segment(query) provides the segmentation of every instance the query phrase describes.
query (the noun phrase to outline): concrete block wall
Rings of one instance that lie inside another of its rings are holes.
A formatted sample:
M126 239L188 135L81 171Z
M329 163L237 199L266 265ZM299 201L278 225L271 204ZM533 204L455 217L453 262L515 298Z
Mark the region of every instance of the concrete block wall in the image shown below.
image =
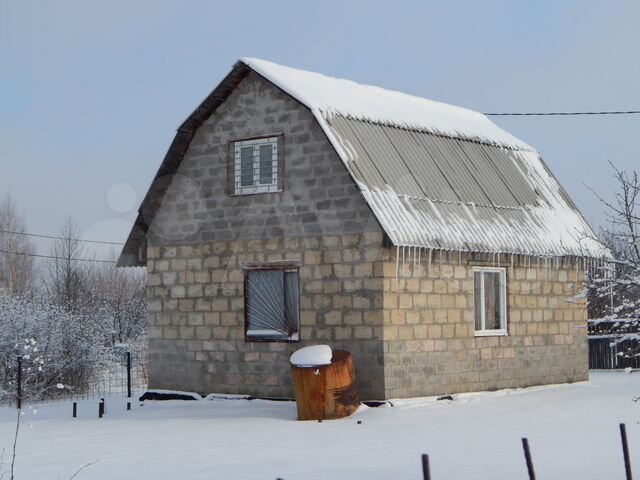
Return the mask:
M382 231L309 109L252 72L196 133L172 182L148 233L148 293L150 305L150 387L211 392L239 393L266 396L292 396L288 356L297 348L312 343L324 343L353 352L359 386L363 399L384 397L382 346L382 283L372 277L375 262L381 259ZM300 260L301 343L244 342L244 300L242 263L281 260ZM227 194L228 142L264 135L283 135L284 153L283 192L237 196Z
M307 344L324 343L353 352L361 398L375 399L440 394L582 380L587 377L587 347L584 304L567 302L574 294L583 272L571 265L548 269L519 257L507 270L509 336L474 338L472 265L490 260L464 255L433 255L430 270L423 250L420 265L409 253L396 281L396 248L383 247L383 233L345 168L308 109L252 72L197 132L176 175L166 179L171 184L148 234L148 294L150 309L150 388L292 397L288 359L291 352ZM244 341L244 299L242 262L257 262L298 259L300 267L301 342L295 343ZM227 193L228 142L264 135L284 135L284 177L283 192L241 196Z
M361 235L323 236L319 237L204 243L197 247L187 246L150 247L148 253L148 285L150 300L150 383L152 387L209 393L214 392L280 397L293 397L289 357L296 349L312 344L325 343L351 352L356 366L357 384L362 398L384 398L383 343L382 280L372 275L380 254L381 234L366 233ZM243 263L293 260L300 261L300 342L246 342L245 337Z
M580 291L583 272L578 261L566 259L558 266L554 260L546 261L528 257L515 257L513 266L509 257L503 255L499 265L495 256L486 256L433 252L429 268L429 254L422 251L420 262L411 253L396 269L396 249L388 249L386 258L380 265L384 286L384 318L385 390L388 398L436 395L580 381L588 378L586 311L584 301L575 298ZM505 266L507 279L507 336L475 337L473 266Z

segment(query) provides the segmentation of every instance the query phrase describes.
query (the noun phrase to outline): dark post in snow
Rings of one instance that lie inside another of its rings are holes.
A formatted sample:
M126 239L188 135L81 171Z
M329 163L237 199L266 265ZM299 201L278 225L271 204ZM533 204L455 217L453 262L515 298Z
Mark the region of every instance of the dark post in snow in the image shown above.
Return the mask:
M620 431L623 450L623 453L625 465L626 479L628 480L632 480L632 475L630 459L626 431L626 427L624 423L620 423Z
M427 454L423 454L422 457L422 462L423 480L431 480L430 473L429 461L429 457Z
M98 417L101 418L103 417L104 413L104 399L101 399L99 403L98 413Z
M531 456L529 447L528 440L527 438L522 438L522 443L524 451L527 467L528 472L530 480L535 480L535 474Z
M17 360L17 408L21 410L22 394L22 356L18 355Z
M72 413L72 417L75 418L77 417L77 402L75 401L73 402Z
M127 397L131 399L131 352L127 350Z

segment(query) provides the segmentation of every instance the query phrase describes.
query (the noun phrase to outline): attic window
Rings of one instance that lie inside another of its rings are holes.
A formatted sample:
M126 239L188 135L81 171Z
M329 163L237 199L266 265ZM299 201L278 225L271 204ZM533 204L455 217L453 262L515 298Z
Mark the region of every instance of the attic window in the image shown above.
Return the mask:
M230 180L232 184L231 193L237 195L277 192L282 191L282 136L272 136L230 142L231 165L230 172Z
M260 268L250 269L245 272L245 301L246 341L299 341L299 293L298 268L290 268L264 267Z
M506 314L506 272L504 268L497 268L479 267L474 269L474 295L475 317L475 336L507 335Z

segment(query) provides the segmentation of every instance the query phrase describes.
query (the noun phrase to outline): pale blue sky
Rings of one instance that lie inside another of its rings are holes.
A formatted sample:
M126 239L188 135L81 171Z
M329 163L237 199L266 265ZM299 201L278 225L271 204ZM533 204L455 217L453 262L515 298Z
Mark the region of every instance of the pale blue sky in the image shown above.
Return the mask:
M387 1L263 2L166 1L0 0L0 196L9 191L27 215L29 231L54 234L66 215L73 215L85 237L122 241L135 212L116 213L106 198L111 186L123 182L132 186L141 200L179 124L217 84L240 56L251 56L397 90L482 111L520 111L640 109L640 3L635 1L543 1L391 2ZM613 185L608 159L625 169L640 167L640 115L612 117L494 118L495 122L538 149L590 222L602 221L601 207L584 183L608 197ZM40 253L46 253L47 242L38 242Z

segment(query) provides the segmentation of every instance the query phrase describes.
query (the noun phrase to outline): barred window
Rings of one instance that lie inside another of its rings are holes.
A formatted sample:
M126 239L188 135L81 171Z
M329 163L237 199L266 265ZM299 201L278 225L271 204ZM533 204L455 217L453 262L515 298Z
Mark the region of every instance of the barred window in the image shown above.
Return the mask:
M282 156L282 152L279 152L279 137L273 136L232 142L233 156L233 173L232 177L233 185L232 193L237 195L276 192L282 191L281 185L279 160Z

